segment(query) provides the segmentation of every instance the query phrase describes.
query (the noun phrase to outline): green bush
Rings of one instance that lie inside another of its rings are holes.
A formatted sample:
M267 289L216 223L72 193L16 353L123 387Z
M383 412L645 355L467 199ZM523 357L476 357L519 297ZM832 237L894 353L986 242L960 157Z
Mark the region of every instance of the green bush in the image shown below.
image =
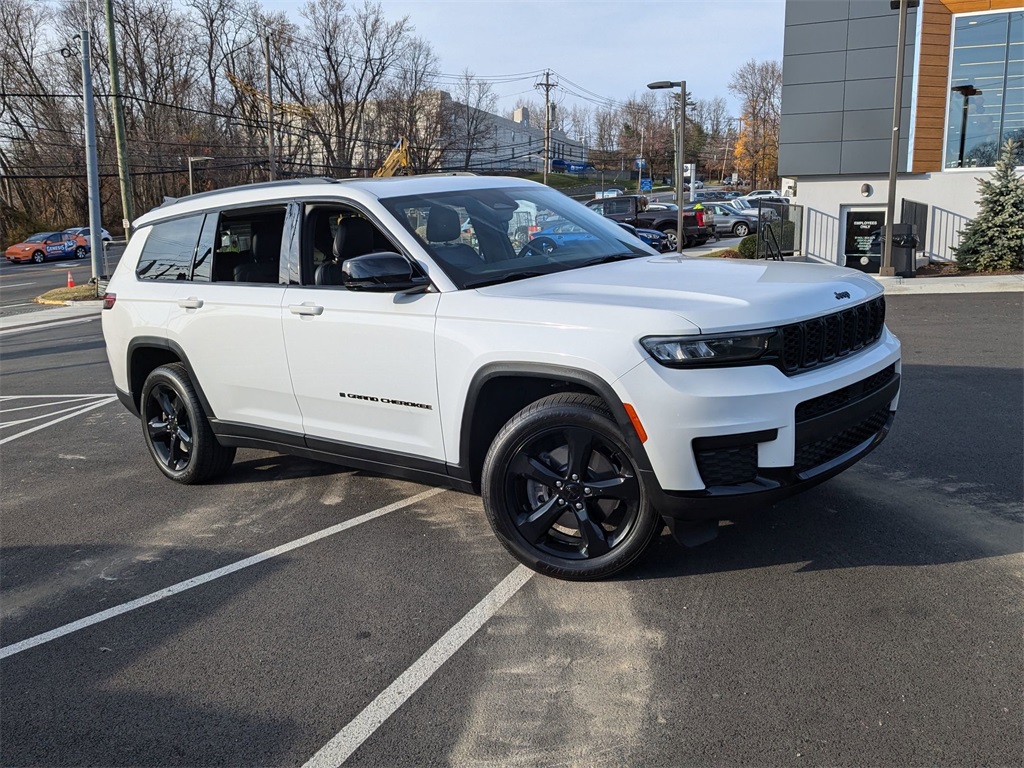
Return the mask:
M737 249L741 257L747 259L753 259L757 258L757 235L749 235L741 239Z

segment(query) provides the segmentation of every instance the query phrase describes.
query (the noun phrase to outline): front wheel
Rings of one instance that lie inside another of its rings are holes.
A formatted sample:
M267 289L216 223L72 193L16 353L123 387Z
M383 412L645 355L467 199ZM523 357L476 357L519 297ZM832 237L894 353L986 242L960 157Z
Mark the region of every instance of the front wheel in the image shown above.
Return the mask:
M750 233L750 229L748 225L742 222L740 222L734 225L733 232L737 237L746 237Z
M36 250L32 255L32 260L34 263L41 264L45 261L45 254L41 251Z
M660 517L650 504L635 462L619 428L599 398L587 395L564 393L543 398L519 412L502 428L490 447L483 467L482 492L485 512L496 535L509 552L522 563L549 576L571 580L593 580L614 574L637 560L662 525Z
M197 484L224 473L234 460L235 448L222 446L215 437L186 369L179 362L159 367L150 373L145 382L141 393L140 412L145 442L150 453L160 470L169 478L183 484Z

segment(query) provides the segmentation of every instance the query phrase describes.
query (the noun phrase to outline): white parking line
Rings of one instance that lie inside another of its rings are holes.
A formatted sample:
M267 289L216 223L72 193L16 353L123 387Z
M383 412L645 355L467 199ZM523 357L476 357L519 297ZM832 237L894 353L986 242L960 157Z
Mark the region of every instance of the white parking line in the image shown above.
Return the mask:
M336 768L341 765L452 656L515 594L527 583L535 573L521 564L501 582L386 689L380 694L305 764L302 768Z
M82 403L78 402L70 407L63 409L7 422L0 423L0 429L9 427L69 412L82 408ZM5 410L0 413L2 415L10 412ZM39 406L26 406L26 408L41 407ZM104 402L112 402L109 398ZM60 403L49 403L49 405L54 405ZM16 410L23 410L21 409L10 409L11 411ZM51 424L57 422L50 422Z
M181 593L283 554L362 524L444 492L444 488L434 488L423 492L314 533L220 568L175 584L158 591L67 624L52 630L0 648L0 660L28 649L51 641L85 628Z
M0 290L12 288L17 287L24 287L31 286L36 284L34 281L29 283L11 284L0 283Z
M44 402L11 408L4 408L0 407L0 415L8 414L13 412L40 408L51 407L54 405L76 402L81 405L83 401L89 401L111 396L108 394L100 395L64 396L59 395L49 396L43 396L54 402ZM0 403L10 400L15 400L20 399L19 396L7 396L5 397L0 397Z
M23 399L63 399L67 400L76 399L85 399L112 396L106 393L98 394L37 394L15 395L6 395L0 396L0 401L16 400Z
M112 396L74 411L51 421L35 426L31 428L7 437L0 439L0 445L2 445L55 424L74 417L116 401L116 396Z

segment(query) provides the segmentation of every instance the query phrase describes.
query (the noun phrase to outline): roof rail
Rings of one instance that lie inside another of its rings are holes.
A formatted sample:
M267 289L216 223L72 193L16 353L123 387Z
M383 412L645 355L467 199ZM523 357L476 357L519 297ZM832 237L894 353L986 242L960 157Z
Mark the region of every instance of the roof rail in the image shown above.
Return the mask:
M230 191L241 189L250 190L295 185L308 184L339 183L346 180L328 177L301 177L301 178L278 180L240 185L201 192L177 198L165 197L158 208L184 201L204 198Z

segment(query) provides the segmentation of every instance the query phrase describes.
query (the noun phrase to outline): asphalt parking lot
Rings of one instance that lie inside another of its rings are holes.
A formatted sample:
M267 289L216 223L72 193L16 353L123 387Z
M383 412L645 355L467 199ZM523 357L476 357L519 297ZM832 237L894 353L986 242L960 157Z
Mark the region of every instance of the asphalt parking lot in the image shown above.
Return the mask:
M48 765L672 766L677 765L1020 765L1022 761L1024 477L1024 310L1021 293L892 296L888 323L904 343L904 386L894 431L883 445L855 468L802 496L722 528L718 540L690 551L663 536L638 565L611 582L577 584L555 581L518 568L491 534L476 497L271 453L241 449L233 472L213 485L183 488L163 479L146 454L138 422L116 402L97 319L0 332L0 691L0 765Z

